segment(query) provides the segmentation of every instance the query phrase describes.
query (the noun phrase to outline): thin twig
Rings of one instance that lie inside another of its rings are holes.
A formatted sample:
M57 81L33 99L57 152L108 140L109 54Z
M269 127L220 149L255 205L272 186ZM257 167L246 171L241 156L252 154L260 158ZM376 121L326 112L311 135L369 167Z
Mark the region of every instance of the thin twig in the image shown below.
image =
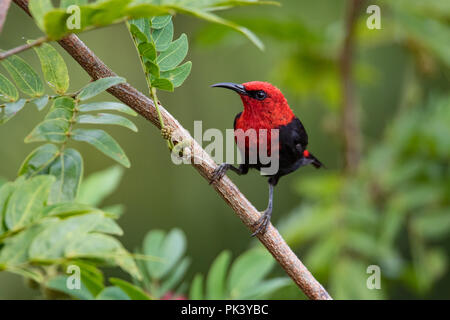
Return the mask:
M355 28L359 12L364 1L362 0L349 0L348 10L346 20L344 44L340 56L340 73L342 88L342 127L344 142L344 149L345 167L347 171L352 172L357 168L360 159L361 149L361 140L362 140L354 92L355 90L352 75L352 65Z
M7 58L8 57L26 50L36 46L42 45L41 44L48 41L48 37L44 36L44 37L39 38L32 42L14 48L4 52L0 52L0 61Z
M1 0L0 3L0 33L2 32L3 26L6 19L7 14L10 4L11 0Z
M330 295L314 277L293 252L275 228L270 224L266 232L257 236L262 243L278 262L309 299L331 299ZM229 177L225 176L219 181L211 185L251 231L255 231L260 214L232 182ZM71 35L58 42L80 65L94 80L105 77L117 75L105 65L77 36ZM176 144L188 141L191 146L190 150L197 160L190 164L209 182L216 164L211 158L179 123L175 118L160 105L159 108L166 127L177 134ZM157 112L151 99L144 95L127 83L123 83L110 88L108 92L154 124L156 127L160 128ZM14 0L14 2L27 12L28 0Z

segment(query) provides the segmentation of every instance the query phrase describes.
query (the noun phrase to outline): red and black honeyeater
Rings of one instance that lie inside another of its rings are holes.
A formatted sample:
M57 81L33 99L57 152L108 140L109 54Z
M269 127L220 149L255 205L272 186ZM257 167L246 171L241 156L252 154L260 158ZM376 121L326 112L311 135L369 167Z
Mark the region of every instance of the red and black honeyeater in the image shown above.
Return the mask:
M236 116L234 122L235 140L239 149L244 155L242 164L237 168L230 164L224 163L217 167L213 174L212 182L222 178L229 168L240 175L247 174L250 167L261 171L269 165L261 163L258 152L257 162L249 161L249 154L261 146L267 146L266 154L271 156L270 129L278 129L278 167L277 173L269 175L269 197L268 206L257 223L257 229L251 236L265 232L271 217L273 204L273 189L281 177L294 171L303 166L311 164L318 169L324 165L306 149L308 142L308 136L302 123L293 113L281 91L270 83L257 81L240 84L230 83L218 83L211 86L230 89L238 93L244 105L244 110ZM257 134L252 137L251 134L243 140L237 139L237 132L240 128L244 132L250 129L255 130ZM260 145L259 136L259 130L265 130L268 141Z

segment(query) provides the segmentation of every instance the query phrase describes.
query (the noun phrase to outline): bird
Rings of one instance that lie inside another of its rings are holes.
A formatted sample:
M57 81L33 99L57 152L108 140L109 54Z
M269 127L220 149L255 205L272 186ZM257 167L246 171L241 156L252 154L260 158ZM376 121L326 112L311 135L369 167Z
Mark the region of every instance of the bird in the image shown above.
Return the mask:
M291 173L303 166L311 164L317 169L325 166L312 153L307 150L308 140L308 135L302 123L294 114L282 92L275 86L267 82L257 81L253 81L240 84L229 82L222 82L211 85L211 87L225 88L236 92L241 98L243 105L243 111L236 115L234 122L235 143L243 156L241 164L237 167L229 163L223 163L216 167L212 174L210 183L220 180L230 169L239 175L246 175L251 168L262 172L270 167L270 163L263 162L260 153L260 148L266 148L266 153L269 157L275 150L278 154L278 158L273 157L278 161L278 169L267 175L269 188L269 198L267 207L262 213L255 225L255 230L251 236L265 233L270 222L273 208L273 198L274 188L281 177ZM258 134L245 136L244 139L238 139L240 134L250 131L258 133L265 131L267 138ZM278 129L276 137L278 144L272 143L271 136L268 132L272 129ZM260 139L267 139L264 145ZM273 151L271 147L276 147Z

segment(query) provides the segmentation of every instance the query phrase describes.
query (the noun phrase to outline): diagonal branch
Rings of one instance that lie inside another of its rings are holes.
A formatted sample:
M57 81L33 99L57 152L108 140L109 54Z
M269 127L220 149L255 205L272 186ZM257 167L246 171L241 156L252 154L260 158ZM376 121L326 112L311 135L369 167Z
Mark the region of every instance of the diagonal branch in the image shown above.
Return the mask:
M6 19L7 14L10 4L11 0L1 0L0 3L0 33L2 32L3 26Z
M270 224L265 234L258 234L258 238L286 272L310 299L332 299L327 292L297 257L274 227ZM192 166L209 182L216 164L211 158L169 112L161 106L159 108L166 127L177 134L175 143L187 142L190 147L187 151L194 155L196 161L191 162ZM217 192L251 231L255 231L255 224L260 217L259 213L226 175L220 180L212 185ZM105 65L77 36L71 35L59 41L60 45L67 51L94 80L104 77L117 75ZM158 127L160 127L155 107L150 99L127 83L111 87L108 92L127 105ZM14 2L27 12L28 0L14 0Z

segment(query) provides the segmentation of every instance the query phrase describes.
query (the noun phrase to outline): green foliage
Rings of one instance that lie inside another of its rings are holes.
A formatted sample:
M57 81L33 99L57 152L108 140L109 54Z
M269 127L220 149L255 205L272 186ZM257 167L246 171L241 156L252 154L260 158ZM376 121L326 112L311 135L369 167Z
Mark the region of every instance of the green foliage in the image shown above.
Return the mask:
M3 124L9 120L14 116L24 107L26 103L26 99L21 99L15 102L6 103L2 105L0 105L0 124Z
M32 67L22 59L15 55L13 55L2 61L2 65L7 71L13 79L16 84L21 91L31 97L38 97L42 96L44 92L44 88L43 83L38 74L34 71Z
M58 53L51 45L44 43L38 47L34 47L34 51L35 50L40 60L45 79L50 86L56 93L61 95L65 93L69 86L69 76L68 72L67 67L63 59ZM33 41L28 41L29 43Z
M109 88L118 84L120 84L125 82L127 81L123 78L119 77L109 77L105 78L102 78L90 83L83 88L77 95L77 99L80 101L83 101L91 98L101 93Z
M200 19L226 26L237 31L245 36L262 50L264 44L249 30L234 23L218 16L211 11L215 10L226 9L232 7L246 5L277 4L277 2L267 1L244 0L240 1L219 1L215 0L199 1L182 0L184 1L172 0L157 1L149 0L105 0L88 3L87 1L63 1L60 8L54 8L50 0L30 0L30 10L38 26L53 40L57 40L62 38L70 32L79 32L97 27L108 25L130 19L146 18L166 15L166 17L158 19L154 26L156 29L164 27L164 23L168 20L167 15L172 15L179 13L190 15ZM65 10L70 4L78 4L79 12L79 21L73 15L77 13ZM73 29L69 29L67 21L79 22L79 27Z
M8 121L29 102L34 103L40 111L52 100L52 104L43 121L36 126L26 138L24 142L46 142L29 154L20 167L17 181L3 183L0 189L0 269L19 274L37 282L49 292L59 291L74 296L79 299L93 299L104 290L103 277L98 268L102 266L119 266L137 280L141 275L133 258L114 236L124 233L114 220L119 217L121 209L116 207L106 211L94 207L116 188L121 175L121 169L116 167L87 179L87 183L79 195L83 172L83 162L81 154L76 150L67 146L70 140L86 141L125 166L129 166L129 160L117 142L103 130L77 128L81 124L107 125L118 125L137 131L136 126L129 120L121 116L107 113L90 114L98 110L117 111L132 115L137 115L126 106L117 102L79 103L97 95L117 84L123 83L125 79L118 77L103 78L90 83L75 94L67 94L69 79L67 68L62 58L56 50L47 43L35 49L39 58L46 83L56 92L56 96L44 95L43 83L36 72L21 58L13 55L2 62L19 89L33 98L19 100L17 88L4 76L0 76L0 92L3 100L12 101L1 105L0 124ZM77 264L82 270L82 291L68 290L66 283L68 279L63 270L71 264ZM108 183L107 187L97 187L99 183ZM119 294L116 288L112 291Z
M175 87L180 87L190 73L192 65L190 61L178 66L182 62L186 56L188 51L188 44L187 37L184 33L176 40L172 41L173 33L173 25L171 16L162 16L151 19L145 18L129 21L129 29L139 53L149 87L169 91L173 91Z
M51 264L60 266L73 260L88 261L94 259L101 264L107 264L118 265L135 277L140 278L139 272L129 253L123 248L119 242L108 234L121 234L122 232L116 223L103 211L83 205L74 203L63 203L52 205L49 202L51 187L56 177L50 175L40 175L27 179L20 177L14 182L10 182L3 185L0 190L1 224L2 228L0 234L0 263L5 270L13 271L18 269L39 275L39 282L43 281L42 275L46 265ZM32 277L35 281L37 277Z
M426 293L443 276L448 264L445 249L438 242L444 240L450 231L449 192L448 183L450 176L447 168L450 148L447 138L450 134L448 123L450 119L450 100L447 96L432 99L425 108L404 111L393 123L388 130L384 140L368 156L357 176L349 177L339 174L325 173L321 176L302 177L297 186L298 192L307 200L279 226L288 243L294 246L310 246L304 260L319 280L329 282L332 296L344 299L363 299L386 298L389 290L368 290L365 286L367 265L380 265L383 285L399 282L420 294ZM400 244L406 242L408 249L405 253ZM352 280L345 274L353 274Z
M275 278L268 280L265 279L273 267L274 261L272 257L266 250L256 248L247 251L236 259L228 272L231 259L231 253L227 251L223 251L215 260L211 266L206 279L206 291L203 290L203 281L204 277L200 274L196 275L191 285L190 292L190 299L266 299L274 292L290 283L290 280L286 278Z
M16 88L6 77L1 74L0 75L0 99L3 101L9 102L13 102L17 100L19 98L19 94Z
M110 282L121 289L133 300L150 300L149 296L138 287L131 284L123 280L116 278L109 278Z
M138 261L139 270L143 275L143 279L140 285L154 298L159 299L177 288L180 289L180 284L190 264L190 259L184 256L186 248L186 239L184 233L178 229L173 229L167 233L161 230L153 230L147 233L144 239L141 251L147 259Z

